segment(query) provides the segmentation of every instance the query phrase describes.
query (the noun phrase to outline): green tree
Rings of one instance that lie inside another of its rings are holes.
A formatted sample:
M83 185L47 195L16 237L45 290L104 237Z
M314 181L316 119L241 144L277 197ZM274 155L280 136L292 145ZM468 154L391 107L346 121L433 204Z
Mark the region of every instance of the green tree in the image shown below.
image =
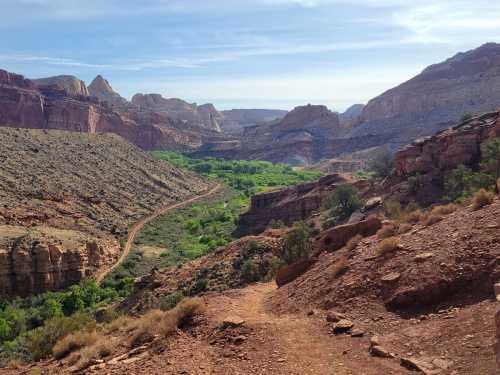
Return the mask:
M338 186L332 194L327 200L325 204L325 208L330 209L330 216L335 218L337 222L344 220L350 217L350 215L360 208L362 207L362 202L359 196L358 190L354 187L350 185L346 184Z
M12 329L6 319L2 318L0 318L0 342L3 342L11 339L12 337Z
M310 239L310 229L304 221L300 221L295 223L293 228L285 237L283 245L283 254L282 256L284 261L289 264L294 262L302 258L305 258L309 256L312 249L312 245Z
M43 321L56 317L60 317L64 316L62 304L58 301L52 298L46 300L40 309L40 314L41 318Z
M82 290L79 285L74 285L70 287L68 294L67 292L62 301L63 309L65 315L67 316L71 315L76 312L84 309L85 305L83 298Z
M486 172L492 175L496 182L500 177L500 138L496 138L492 140L483 144L481 148L482 150L482 157L481 168ZM498 194L498 184L495 183L495 190Z
M392 153L387 148L383 148L377 152L373 159L369 162L368 167L370 171L374 172L377 177L384 178L389 176L393 173L394 167L394 158Z

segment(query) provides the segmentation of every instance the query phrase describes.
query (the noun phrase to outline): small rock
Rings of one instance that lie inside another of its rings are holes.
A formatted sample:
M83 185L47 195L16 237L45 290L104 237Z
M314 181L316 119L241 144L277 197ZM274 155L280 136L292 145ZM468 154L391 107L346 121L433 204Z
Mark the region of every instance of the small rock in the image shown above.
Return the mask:
M395 282L399 280L401 276L401 274L396 272L392 272L392 273L387 274L382 277L381 280L381 281L386 282Z
M383 347L378 345L377 345L370 347L370 353L374 356L384 358L389 358L393 356Z
M309 316L317 315L318 313L318 311L314 309L307 312L308 317Z
M246 337L242 335L240 336L238 336L233 339L234 344L239 345L243 343L246 339Z
M351 331L351 337L363 337L365 333L363 330L357 329L355 329Z
M443 370L447 370L449 368L453 365L453 362L454 361L437 358L433 360L432 363L434 366Z
M334 334L346 333L347 332L351 330L354 325L354 323L349 320L345 319L343 319L339 321L334 325L333 330Z
M224 319L222 324L222 328L233 328L241 326L246 322L240 317L238 316L229 316Z
M422 253L415 256L415 260L418 261L424 261L432 257L433 257L434 254L430 252L425 252L427 253Z
M376 346L380 346L380 337L378 336L372 336L370 339L370 347Z
M326 317L327 322L331 322L334 323L338 322L343 319L345 319L345 317L343 314L335 312L336 311L328 311Z
M431 363L423 359L407 358L401 358L401 366L402 366L410 370L415 370L420 371L426 375L432 375L440 373L441 371L440 369L436 369L434 365Z
M277 362L282 363L286 361L287 360L283 358L279 358L278 360L277 358Z

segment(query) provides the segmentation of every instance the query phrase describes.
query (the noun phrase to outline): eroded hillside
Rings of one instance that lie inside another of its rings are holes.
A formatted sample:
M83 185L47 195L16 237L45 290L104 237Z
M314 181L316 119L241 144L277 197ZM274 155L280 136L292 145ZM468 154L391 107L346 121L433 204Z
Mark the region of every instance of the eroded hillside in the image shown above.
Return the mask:
M69 132L0 128L0 159L2 167L0 171L0 227L3 234L1 266L4 283L2 291L8 293L27 293L63 287L95 272L100 266L113 260L119 253L118 238L126 233L129 226L141 217L160 207L179 201L206 190L208 186L201 178L173 167L165 162L155 160L141 150L115 135L91 135Z

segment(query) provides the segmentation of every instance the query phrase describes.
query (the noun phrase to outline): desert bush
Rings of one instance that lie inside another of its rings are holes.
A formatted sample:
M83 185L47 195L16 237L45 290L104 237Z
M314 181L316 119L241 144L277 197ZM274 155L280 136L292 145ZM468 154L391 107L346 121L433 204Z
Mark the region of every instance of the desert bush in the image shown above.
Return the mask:
M494 181L500 180L500 138L496 138L484 143L481 147L482 154L481 169L493 176ZM495 186L497 194L499 192L498 187L499 186Z
M395 251L399 248L399 239L396 237L390 237L381 241L378 245L376 249L376 252L378 256L386 255Z
M282 220L275 220L273 219L269 222L268 227L268 228L273 229L281 229L286 228L286 226Z
M410 222L419 222L421 210L420 212L418 205L413 201L404 207L402 207L400 202L395 200L388 200L384 202L384 210L387 217L393 220L397 223Z
M346 247L347 251L351 251L354 250L363 238L364 237L358 234L354 237L350 239L347 243L345 247Z
M149 311L139 319L134 322L133 326L134 332L131 339L131 346L135 347L144 343L152 340L155 335L159 335L168 336L174 333L177 329L182 327L188 323L194 316L202 314L204 310L201 298L189 298L182 301L174 308L168 311L154 310Z
M494 188L495 178L490 174L482 172L475 172L461 165L448 173L445 177L444 185L445 191L445 199L453 202L465 197L473 195L477 191L481 189L490 189Z
M84 332L78 331L78 332L69 334L61 339L56 343L52 349L53 356L57 359L63 358L75 351L93 344L97 341L98 337L97 333L94 331L88 332Z
M379 239L383 239L395 236L397 233L398 227L395 225L384 225L382 228L377 231L377 236Z
M338 186L336 189L326 200L323 207L330 210L329 217L334 218L337 223L348 218L357 210L361 208L363 204L359 196L359 193L357 189L350 185L347 184Z
M86 368L93 364L95 360L107 357L112 353L117 345L117 340L107 337L99 336L97 340L91 345L84 347L80 352L79 360L77 364L77 368L81 370Z
M386 148L384 148L377 152L374 158L370 161L368 166L370 171L374 172L376 176L383 178L387 177L391 175L394 169L394 158L391 152Z
M456 211L458 207L454 204L451 203L446 205L441 205L433 207L431 211L431 214L440 215L447 215L452 213Z
M159 306L162 311L166 311L171 309L175 307L180 302L184 299L184 295L181 291L177 291L161 297Z
M412 176L408 178L409 193L413 194L418 194L424 187L424 182L422 176L418 173L414 176Z
M475 193L473 200L473 207L474 209L478 209L490 204L493 203L495 194L484 189L481 189Z
M399 232L397 233L402 234L409 232L412 228L412 225L408 223L403 223L399 226L398 231Z
M439 214L433 213L430 213L427 215L423 218L423 223L425 226L429 226L439 222L443 220L443 216Z
M333 265L329 267L328 272L330 276L332 279L336 278L346 271L348 267L348 262L349 258L347 252L345 252L341 254L340 255Z
M293 228L285 237L283 244L282 257L284 261L288 264L292 263L302 258L308 257L312 249L312 245L310 239L310 229L305 222L302 221L295 223Z
M122 330L127 330L130 326L134 319L128 316L124 315L122 315L116 319L106 325L105 327L108 332L114 332L124 329Z
M257 264L253 261L249 259L245 261L244 262L241 268L241 276L244 281L248 283L256 282L260 279L259 274L259 268Z
M90 315L82 313L77 313L69 317L63 317L53 318L46 322L45 325L27 333L25 339L26 348L31 355L33 360L37 360L48 357L51 353L54 346L61 338L71 333L81 330L90 330L95 329L95 321Z

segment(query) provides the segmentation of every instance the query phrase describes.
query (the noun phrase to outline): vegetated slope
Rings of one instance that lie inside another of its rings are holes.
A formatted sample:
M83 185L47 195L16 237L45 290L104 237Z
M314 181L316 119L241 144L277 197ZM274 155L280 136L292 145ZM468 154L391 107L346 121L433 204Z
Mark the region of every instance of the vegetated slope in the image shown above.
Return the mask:
M23 294L61 288L92 274L101 266L112 261L119 251L117 238L126 232L130 224L159 207L179 201L206 190L208 185L199 177L152 158L147 154L116 135L89 135L71 132L0 128L0 135L0 217L0 226L4 240L0 254L1 276L4 281L1 293Z
M382 337L385 347L399 356L430 362L434 358L443 358L453 363L452 368L462 374L491 374L496 373L493 353L490 346L494 340L493 320L497 305L494 299L493 286L500 276L498 261L500 254L500 201L497 197L494 203L478 211L469 206L461 208L434 225L417 224L408 233L398 236L396 248L386 247L387 253L380 254L380 238L373 236L362 240L354 250L343 249L337 254L323 253L314 267L293 282L279 289L269 300L275 311L282 313L309 310L313 307L338 310L355 322L355 326Z

